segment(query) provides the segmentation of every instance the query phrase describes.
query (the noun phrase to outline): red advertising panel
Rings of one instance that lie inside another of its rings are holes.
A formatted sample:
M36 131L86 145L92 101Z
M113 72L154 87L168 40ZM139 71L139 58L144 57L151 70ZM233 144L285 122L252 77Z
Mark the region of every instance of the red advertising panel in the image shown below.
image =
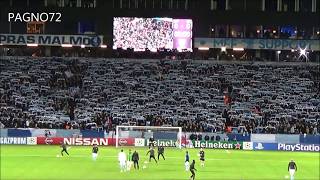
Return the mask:
M81 145L90 146L96 144L100 146L105 145L103 146L107 146L108 144L108 139L106 138L64 138L64 143L68 145Z
M61 144L61 141L62 143L64 138L60 137L47 138L45 137L37 137L37 144L40 145L48 144L49 145L57 145Z
M81 145L90 146L94 144L107 146L108 144L108 139L106 138L67 138L57 137L49 138L41 137L37 137L37 144L47 144L58 145L62 143L63 142L68 145Z
M119 138L118 141L119 145L122 146L134 146L135 142L135 139L133 138ZM111 145L115 146L116 144L116 138L108 138L109 145Z

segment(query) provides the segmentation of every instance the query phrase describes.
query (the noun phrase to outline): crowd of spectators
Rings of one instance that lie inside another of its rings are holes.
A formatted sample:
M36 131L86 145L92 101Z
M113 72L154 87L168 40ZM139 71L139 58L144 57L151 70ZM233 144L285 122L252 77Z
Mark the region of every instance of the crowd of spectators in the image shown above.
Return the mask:
M13 57L0 59L0 126L6 128L52 128L75 129L99 129L109 131L114 130L116 125L181 126L185 132L224 132L247 133L264 133L315 134L319 133L320 115L319 64L305 63L287 63L204 61L172 60L105 59L67 58L38 58Z

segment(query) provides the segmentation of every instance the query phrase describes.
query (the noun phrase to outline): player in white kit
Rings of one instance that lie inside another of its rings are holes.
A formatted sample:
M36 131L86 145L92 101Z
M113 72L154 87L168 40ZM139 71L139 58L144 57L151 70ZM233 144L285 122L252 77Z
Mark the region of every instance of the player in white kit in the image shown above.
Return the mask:
M122 149L120 153L119 151L118 158L118 159L120 167L120 172L125 172L126 170L126 155L123 151Z

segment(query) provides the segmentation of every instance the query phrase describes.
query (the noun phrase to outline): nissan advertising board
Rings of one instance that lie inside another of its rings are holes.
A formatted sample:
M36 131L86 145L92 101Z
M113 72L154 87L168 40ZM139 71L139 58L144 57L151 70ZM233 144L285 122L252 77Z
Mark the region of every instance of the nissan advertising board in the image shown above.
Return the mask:
M62 143L62 142L68 145L75 145L77 146L82 145L87 146L91 146L94 144L96 144L100 146L107 146L108 144L108 139L106 138L68 138L56 137L50 138L42 137L38 137L37 140L37 144L57 145L58 145Z

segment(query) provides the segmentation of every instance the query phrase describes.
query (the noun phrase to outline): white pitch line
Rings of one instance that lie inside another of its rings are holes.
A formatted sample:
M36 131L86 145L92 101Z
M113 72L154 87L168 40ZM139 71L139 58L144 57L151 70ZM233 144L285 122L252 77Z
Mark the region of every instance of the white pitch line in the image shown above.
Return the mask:
M213 161L231 161L238 160L251 161L264 162L269 161L273 161L275 160L269 159L248 159L230 158L224 158L226 159L220 158L206 158L206 160ZM48 157L57 158L56 155L2 155L0 156L1 158L4 157ZM63 157L78 158L91 158L91 155L72 155L68 156L66 155ZM98 157L107 158L116 158L119 156L100 156ZM185 159L182 157L167 157L165 158L172 159ZM276 161L279 162L288 162L286 161Z

